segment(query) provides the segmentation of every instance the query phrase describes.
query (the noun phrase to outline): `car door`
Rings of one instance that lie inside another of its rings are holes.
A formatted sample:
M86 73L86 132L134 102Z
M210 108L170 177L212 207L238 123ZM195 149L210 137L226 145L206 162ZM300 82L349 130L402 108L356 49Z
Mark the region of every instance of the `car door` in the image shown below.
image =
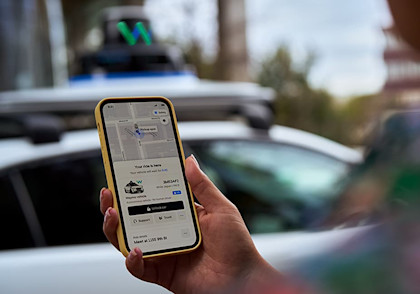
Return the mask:
M33 161L4 172L4 177L0 178L0 189L2 193L1 201L5 208L6 213L1 215L2 223L8 224L6 231L10 230L10 241L1 243L0 249L6 249L30 247L92 243L106 241L101 229L103 218L99 210L99 203L98 194L100 189L106 185L100 150L92 151L67 154L44 160Z

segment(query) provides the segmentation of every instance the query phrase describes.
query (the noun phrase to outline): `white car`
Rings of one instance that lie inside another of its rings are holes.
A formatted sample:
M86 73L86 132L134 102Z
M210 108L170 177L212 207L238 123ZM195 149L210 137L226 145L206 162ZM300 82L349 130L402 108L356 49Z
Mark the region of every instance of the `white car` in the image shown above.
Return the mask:
M311 226L313 221L319 220L324 210L337 195L337 182L348 173L350 168L361 160L360 153L349 148L314 135L284 127L274 126L267 132L251 128L239 122L180 122L179 127L186 154L194 153L207 173L219 187L239 208L252 234L306 229ZM97 194L100 188L106 186L97 131L93 130L66 132L58 142L34 144L27 138L13 138L0 141L0 186L2 191L3 207L9 207L2 215L2 220L12 224L3 230L12 237L1 243L2 249L23 247L85 243L104 240L100 227L103 217L99 214ZM78 207L78 219L70 218L72 207Z
M321 137L294 129L271 125L271 109L272 91L251 84L192 81L188 84L170 83L154 84L150 81L144 85L133 84L122 86L105 84L101 87L40 90L0 93L0 202L3 208L0 218L3 238L0 244L0 288L2 293L116 293L167 293L163 288L136 280L125 269L122 255L106 243L102 230L103 218L99 211L98 195L100 188L106 185L97 131L92 128L94 123L92 109L99 99L109 96L161 95L170 97L174 103L179 121L180 134L186 155L194 153L203 169L232 202L239 208L259 250L268 261L280 269L290 268L308 257L338 244L355 234L357 229L335 231L309 232L304 230L317 227L326 215L340 191L339 181L363 159L359 152ZM59 120L45 115L59 116L69 131L64 131ZM309 242L312 246L298 246ZM87 127L91 129L73 130Z
M67 293L118 293L167 293L163 288L136 280L126 271L122 255L108 244L77 245L52 247L51 246L100 242L105 241L101 228L102 218L98 206L98 190L106 184L103 174L97 130L84 130L65 133L59 142L34 144L27 138L0 140L0 179L3 207L7 207L0 217L4 224L2 246L0 254L0 284L3 293L50 293L54 292ZM335 196L335 184L355 164L361 161L361 155L356 151L312 134L274 125L268 132L251 128L239 122L180 122L179 129L186 153L194 152L204 169L240 210L252 233L269 232L273 234L253 234L254 241L264 257L280 270L286 270L313 255L326 250L346 240L357 233L358 229L348 229L339 231L275 233L280 231L302 229L306 223L299 220L299 203L318 208ZM289 187L287 197L281 193L284 182ZM281 190L263 189L267 183ZM299 246L310 242L312 246Z
M127 193L134 194L139 193L143 193L144 191L144 187L141 185L139 185L131 181L124 187L124 191Z

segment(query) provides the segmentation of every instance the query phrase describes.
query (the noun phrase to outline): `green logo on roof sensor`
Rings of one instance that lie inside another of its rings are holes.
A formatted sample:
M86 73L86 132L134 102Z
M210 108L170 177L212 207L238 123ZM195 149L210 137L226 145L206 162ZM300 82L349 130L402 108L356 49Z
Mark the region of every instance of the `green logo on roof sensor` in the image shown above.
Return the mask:
M137 22L133 31L131 31L125 21L122 21L117 24L117 27L120 32L128 44L131 46L136 44L140 36L141 36L143 40L146 45L151 45L152 41L151 40L151 35L149 31L148 32L142 22Z

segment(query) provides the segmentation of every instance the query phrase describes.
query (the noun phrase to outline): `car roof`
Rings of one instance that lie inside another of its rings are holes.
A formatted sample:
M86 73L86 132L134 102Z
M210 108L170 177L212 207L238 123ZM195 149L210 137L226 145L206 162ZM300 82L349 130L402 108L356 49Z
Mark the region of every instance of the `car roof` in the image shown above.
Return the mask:
M269 131L272 138L276 140L279 140L285 143L298 144L304 148L315 150L321 153L327 154L343 161L352 163L356 164L361 162L363 158L361 152L323 137L310 133L300 130L282 126L274 125Z
M127 186L140 186L138 184L131 181L127 184L125 185Z
M249 125L255 128L267 129L271 126L273 118L272 104L274 97L274 93L272 89L259 86L255 83L208 81L198 79L190 73L181 73L163 75L128 75L122 79L119 75L108 74L104 76L98 75L93 75L86 79L80 79L74 82L72 87L64 88L53 88L0 92L0 119L3 119L3 124L18 123L25 125L26 118L42 115L53 115L62 120L66 129L78 129L76 121L85 123L84 128L94 128L93 111L100 100L107 97L163 96L169 98L174 105L179 121L229 120L234 116L240 116L248 121ZM13 136L24 136L24 128L18 133L14 133ZM12 136L6 132L4 136Z
M338 159L352 164L356 164L362 162L362 154L358 151L320 136L307 132L292 128L277 125L273 125L268 132L270 139L279 143L294 145L305 149L309 149ZM202 140L221 139L225 138L234 139L258 138L265 131L259 131L248 127L242 123L234 122L184 122L180 128L180 132L182 139L191 140Z
M271 103L274 97L273 89L262 87L253 83L231 82L220 82L200 80L191 75L173 75L175 76L151 77L118 79L98 78L90 80L85 83L81 82L72 87L64 88L50 88L3 92L0 92L0 114L57 111L88 111L92 112L96 105L102 98L109 97L163 96L171 99L178 112L186 109L196 110L198 106L201 110L210 108L219 107L239 106L246 103Z
M362 160L359 152L321 137L308 133L289 128L278 126L272 127L268 133L253 129L240 122L227 122L183 122L179 123L179 128L181 139L185 141L198 140L248 139L253 138L258 140L263 136L279 143L290 144L303 148L313 150L351 164L358 163ZM4 139L0 140L0 170L4 170L18 165L40 160L61 156L68 154L73 154L82 152L97 151L100 147L98 135L95 129L88 130L65 132L58 142L39 144L34 144L27 138L20 138Z

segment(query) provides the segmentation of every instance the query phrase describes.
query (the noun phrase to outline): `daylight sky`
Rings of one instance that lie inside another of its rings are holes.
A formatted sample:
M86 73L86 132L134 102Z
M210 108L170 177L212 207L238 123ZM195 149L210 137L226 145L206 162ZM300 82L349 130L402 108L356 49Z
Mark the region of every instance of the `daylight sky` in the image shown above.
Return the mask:
M296 61L302 60L308 52L314 52L318 57L310 75L310 82L314 87L325 88L333 94L339 97L373 93L380 90L386 78L385 67L382 58L384 43L382 28L392 23L385 1L380 0L246 0L247 18L247 35L249 52L254 65L273 52L280 44L286 44L291 50ZM215 55L217 42L216 0L147 0L145 9L151 18L155 33L162 38L173 36L181 42L185 41L192 36L200 40L209 56Z

